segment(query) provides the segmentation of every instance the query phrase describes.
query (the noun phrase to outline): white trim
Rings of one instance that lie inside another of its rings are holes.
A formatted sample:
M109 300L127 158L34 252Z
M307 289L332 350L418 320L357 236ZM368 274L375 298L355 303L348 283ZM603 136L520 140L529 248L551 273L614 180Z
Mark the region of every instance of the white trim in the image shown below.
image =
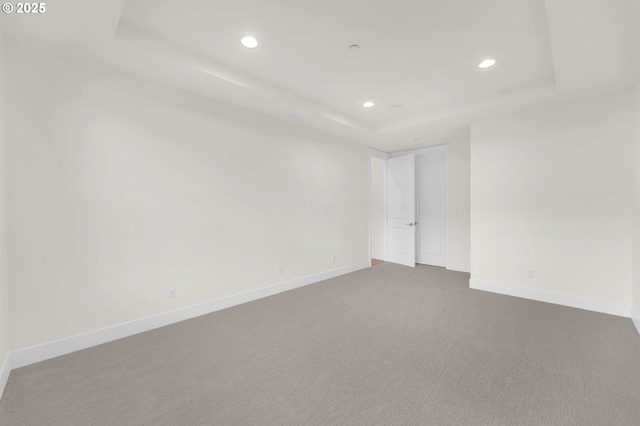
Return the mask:
M470 265L462 264L454 264L448 263L446 269L448 270L460 272L470 273Z
M628 305L595 299L587 298L528 288L520 287L485 281L470 279L469 284L470 288L480 290L544 302L597 312L629 318L631 313L631 307Z
M11 370L11 364L10 362L11 358L11 354L7 353L0 368L0 398L1 398L7 383Z
M120 324L23 349L11 353L11 368L17 368L70 353L76 351L161 327L259 299L304 286L370 267L370 260L304 277L253 290L168 312Z
M636 328L639 334L640 334L640 316L636 310L632 307L631 308L631 317L632 321Z

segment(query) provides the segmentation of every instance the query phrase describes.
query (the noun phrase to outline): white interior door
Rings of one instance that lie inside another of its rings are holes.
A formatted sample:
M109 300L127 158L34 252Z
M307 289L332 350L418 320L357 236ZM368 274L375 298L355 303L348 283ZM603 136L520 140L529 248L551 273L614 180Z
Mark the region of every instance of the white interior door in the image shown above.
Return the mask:
M388 202L388 261L395 263L415 267L416 253L415 219L416 207L416 170L415 155L411 154L387 160L388 184L387 182Z
M448 156L445 150L434 150L433 152L422 154L417 157L418 207L418 246L417 263L447 267L447 237L446 233L447 221L447 168Z

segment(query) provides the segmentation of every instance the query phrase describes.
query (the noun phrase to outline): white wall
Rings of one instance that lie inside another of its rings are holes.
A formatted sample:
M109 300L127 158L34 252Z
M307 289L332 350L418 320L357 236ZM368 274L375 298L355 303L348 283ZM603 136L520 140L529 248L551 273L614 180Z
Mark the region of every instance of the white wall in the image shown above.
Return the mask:
M450 242L449 251L449 268L461 271L469 271L470 267L470 141L467 139L454 142L449 144L449 235Z
M517 113L504 117L473 124L471 131L471 279L476 281L595 300L602 306L627 313L631 298L633 181L634 177L634 126L632 116L632 97L626 93ZM535 270L535 279L528 278L529 269Z
M11 109L8 114L8 195L11 314L11 350L15 350L58 339L368 260L368 149L318 133L285 119L265 117L248 111L171 90L108 70L54 57L27 45L11 45L7 76ZM177 286L177 298L168 299L168 287ZM279 264L284 266L284 274L277 274Z
M634 116L636 128L635 151L635 181L633 235L633 299L634 315L638 321L638 325L640 325L640 82L636 86L634 94L635 100Z
M372 157L371 160L371 242L372 258L386 260L386 234L385 230L386 224L385 212L386 192L386 163L383 159Z
M8 358L9 348L9 310L7 272L6 231L6 172L5 149L6 144L5 137L5 130L6 126L5 115L5 87L4 68L6 64L4 52L4 46L1 34L0 35L0 397L4 388L4 382L6 375L3 379L3 366Z

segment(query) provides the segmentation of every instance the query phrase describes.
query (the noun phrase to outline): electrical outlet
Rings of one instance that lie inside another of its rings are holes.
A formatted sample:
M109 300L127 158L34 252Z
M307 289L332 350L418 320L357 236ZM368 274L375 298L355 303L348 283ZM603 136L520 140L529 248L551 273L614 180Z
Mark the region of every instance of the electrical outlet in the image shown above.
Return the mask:
M169 298L173 298L176 297L176 287L171 287L173 288L169 288L168 292L168 296Z
M283 266L279 266L278 269L277 273L279 274L283 274L284 270Z
M336 256L334 255L332 255L331 260L331 262L335 262L336 260Z
M528 278L535 278L535 270L528 270Z

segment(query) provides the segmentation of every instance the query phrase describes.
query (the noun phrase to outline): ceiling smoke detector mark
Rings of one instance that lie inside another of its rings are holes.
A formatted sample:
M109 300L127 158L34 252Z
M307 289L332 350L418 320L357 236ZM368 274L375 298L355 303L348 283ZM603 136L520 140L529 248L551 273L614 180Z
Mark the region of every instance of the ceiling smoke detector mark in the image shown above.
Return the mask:
M359 50L360 46L356 44L353 44L349 46L349 50L354 51L355 51Z
M367 101L363 103L363 107L366 108L371 108L375 105L374 102L370 101Z
M417 138L413 138L413 141L417 141L420 139L416 137Z
M300 116L294 113L289 112L285 112L281 114L281 116L290 120L297 121L301 121L303 118Z
M478 66L481 69L486 69L491 67L495 65L496 63L496 59L492 58L488 58L481 61Z
M255 48L258 46L258 42L256 38L252 36L244 36L241 40L241 44L245 47L251 49Z

